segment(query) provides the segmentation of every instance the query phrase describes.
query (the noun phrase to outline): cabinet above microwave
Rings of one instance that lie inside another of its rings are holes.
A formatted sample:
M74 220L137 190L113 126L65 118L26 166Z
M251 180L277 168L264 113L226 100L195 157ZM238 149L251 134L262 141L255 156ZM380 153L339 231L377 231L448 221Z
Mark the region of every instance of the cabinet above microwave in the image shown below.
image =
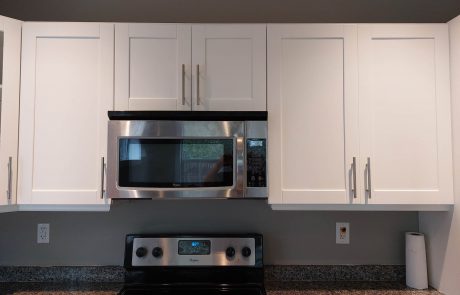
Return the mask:
M138 24L115 24L115 110L130 110L193 111L266 111L266 24Z

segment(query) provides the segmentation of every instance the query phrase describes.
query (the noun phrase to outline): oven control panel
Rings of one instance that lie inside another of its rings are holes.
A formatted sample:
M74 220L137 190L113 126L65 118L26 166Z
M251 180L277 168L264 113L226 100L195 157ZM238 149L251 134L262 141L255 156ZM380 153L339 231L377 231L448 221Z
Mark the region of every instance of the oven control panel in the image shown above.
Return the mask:
M254 266L256 263L256 243L255 238L247 237L203 237L134 237L132 245L132 259L131 264L133 267L140 266L238 266Z

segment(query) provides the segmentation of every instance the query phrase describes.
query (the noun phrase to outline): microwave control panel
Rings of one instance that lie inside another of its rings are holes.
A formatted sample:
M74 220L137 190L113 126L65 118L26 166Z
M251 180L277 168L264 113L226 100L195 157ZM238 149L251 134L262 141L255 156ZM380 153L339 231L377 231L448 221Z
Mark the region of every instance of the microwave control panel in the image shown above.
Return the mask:
M252 138L246 140L247 146L246 145L247 157L247 187L267 187L266 176L266 139L262 138Z

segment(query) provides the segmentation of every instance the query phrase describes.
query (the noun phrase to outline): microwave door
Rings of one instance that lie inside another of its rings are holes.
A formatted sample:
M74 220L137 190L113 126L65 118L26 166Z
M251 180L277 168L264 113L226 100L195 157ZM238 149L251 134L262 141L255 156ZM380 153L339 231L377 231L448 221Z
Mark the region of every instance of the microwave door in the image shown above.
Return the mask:
M197 139L193 138L187 139L175 139L163 138L141 139L124 138L119 140L120 149L119 172L119 186L137 188L194 188L217 187L232 187L234 178L234 140L229 138L217 139Z
M143 121L110 121L109 125L107 193L109 198L225 198L244 197L244 154L245 150L244 139L244 122L203 122Z

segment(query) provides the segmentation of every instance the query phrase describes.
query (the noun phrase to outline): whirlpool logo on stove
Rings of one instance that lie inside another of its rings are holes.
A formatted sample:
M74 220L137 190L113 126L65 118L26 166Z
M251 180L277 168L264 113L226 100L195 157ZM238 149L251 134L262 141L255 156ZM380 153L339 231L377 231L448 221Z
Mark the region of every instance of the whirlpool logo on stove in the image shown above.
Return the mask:
M199 259L191 258L188 260L193 263L199 262Z

